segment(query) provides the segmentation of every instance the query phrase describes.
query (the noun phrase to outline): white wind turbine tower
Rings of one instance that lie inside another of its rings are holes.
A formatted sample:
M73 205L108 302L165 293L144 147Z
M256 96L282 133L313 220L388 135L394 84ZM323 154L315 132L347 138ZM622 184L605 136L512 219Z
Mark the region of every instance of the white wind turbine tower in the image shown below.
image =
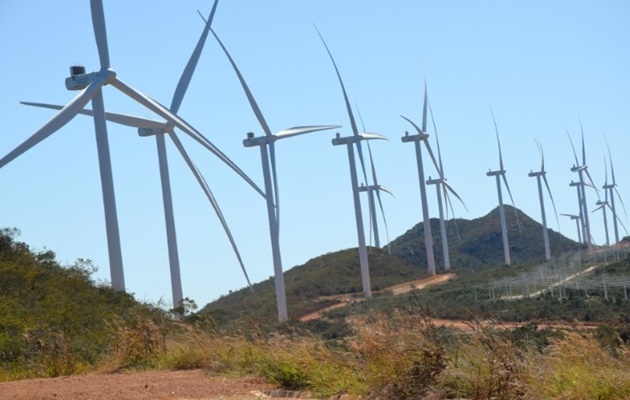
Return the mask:
M609 184L607 183L603 186L604 190L610 192L610 205L613 216L613 225L615 237L615 243L618 244L620 240L619 236L618 225L618 220L621 221L616 211L615 198L615 193L617 194L619 201L623 207L624 213L627 217L626 209L618 190L615 178L614 169L611 152L609 147L607 141L606 142L608 152L611 171L611 176L612 182Z
M92 20L100 62L100 71L86 74L83 67L71 67L71 77L66 79L66 89L81 91L78 95L58 112L55 116L29 138L0 160L1 168L51 135L71 120L88 102L92 101L104 206L112 287L117 290L125 290L124 275L114 189L106 125L106 118L102 93L102 86L111 85L199 141L203 140L201 135L183 120L160 104L120 80L114 70L110 68L110 63L104 14L101 0L90 0ZM212 149L218 156L224 157L224 161L234 165L216 149Z
M582 144L582 165L578 160L577 154L574 145L570 136L567 132L574 155L575 159L575 164L571 169L572 172L578 172L579 178L579 183L578 190L580 191L579 196L580 215L583 217L583 238L589 252L592 251L592 238L590 228L588 208L587 204L585 187L586 185L584 178L584 174L585 172L590 181L590 185L595 189L599 197L598 191L588 171L586 163L586 154L585 149L584 134L581 121L580 121Z
M174 307L180 305L183 298L180 269L169 175L164 135L168 134L198 182L215 211L230 242L248 284L251 289L251 283L233 236L214 196L202 175L187 153L174 131L174 124L168 120L163 122L121 114L105 112L105 116L108 121L137 128L140 136L145 137L155 135L157 144L166 227L173 302ZM215 0L210 16L202 34L183 72L175 91L170 110L174 115L178 111L199 59L219 0ZM259 193L264 196L262 190L228 158L219 151L213 144L200 134L195 139L225 162ZM61 110L61 106L40 103L22 102L27 105ZM88 109L77 112L84 115L93 116L93 111Z
M439 174L442 178L434 179L429 178L425 183L429 185L436 185L436 189L439 212L440 220L440 230L444 263L444 267L446 271L450 271L450 256L449 251L444 208L446 208L447 213L449 206L453 212L452 204L449 198L448 192L450 191L462 204L467 211L467 207L459 195L454 190L448 182L445 176L443 165L441 157L441 152L437 128L432 110L429 103L429 110L435 134L438 155L439 169ZM444 200L446 203L446 207L443 206L442 193L444 196Z
M290 128L273 134L263 116L261 111L241 73L228 51L214 31L211 31L227 57L238 78L253 111L265 135L255 138L253 133L248 133L243 143L245 147L259 146L261 152L261 156L265 187L265 194L271 241L278 316L280 322L286 321L288 317L279 239L279 209L278 186L275 153L275 142L278 140L303 134L337 128L340 127L335 125L303 126Z
M499 205L499 212L503 243L505 264L510 266L511 262L508 239L508 235L505 216L501 185L501 179L503 179L507 190L516 213L517 224L518 222L518 212L515 207L512 195L505 175L506 171L504 168L501 149L498 129L494 115L491 109L497 141L499 153L499 170L494 171L490 171L485 174L488 176L495 176L496 180L497 190ZM520 230L520 223L519 228Z
M566 214L562 213L560 215L569 217L571 220L575 220L576 222L576 226L578 237L578 242L582 243L582 239L581 218L579 215Z
M416 129L417 135L409 135L408 131L401 139L403 143L414 143L417 163L421 200L423 219L423 229L425 244L428 271L430 275L435 275L436 271L433 244L432 231L430 223L428 205L426 191L424 169L422 159L422 153L421 142L424 143L431 158L441 178L443 178L442 173L438 166L432 151L428 142L427 125L427 109L428 105L427 86L425 81L422 129L415 124L415 123L406 117L401 115L401 117L410 123Z
M545 257L548 262L551 258L551 253L548 232L546 216L543 196L542 181L544 181L546 188L553 206L557 224L559 225L558 216L556 208L546 176L546 172L544 166L544 152L540 143L536 141L541 157L541 166L540 171L535 172L531 172L527 175L530 177L536 177L538 189L539 199L541 210L541 214L543 229L543 234L545 253Z
M318 34L323 43L335 69L342 91L353 134L354 135L342 138L338 132L332 142L333 145L346 145L348 154L350 170L353 199L358 239L358 244L361 274L363 291L363 298L372 298L369 270L368 256L366 247L364 230L359 193L359 189L353 145L356 145L363 173L364 179L367 185L367 175L362 151L361 140L387 139L384 136L373 133L359 133L346 91L339 71L332 55L320 32L316 29Z

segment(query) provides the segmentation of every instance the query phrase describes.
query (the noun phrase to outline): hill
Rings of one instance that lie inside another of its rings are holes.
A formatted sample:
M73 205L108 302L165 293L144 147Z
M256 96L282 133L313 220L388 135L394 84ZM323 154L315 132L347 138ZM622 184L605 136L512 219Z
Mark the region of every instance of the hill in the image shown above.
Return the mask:
M337 301L325 297L340 294L360 294L362 291L358 253L356 247L319 256L302 265L285 271L285 286L289 312L295 317L300 317L320 308L330 306ZM448 224L449 245L451 250L451 263L454 271L464 271L495 266L503 264L503 253L498 208L481 218L471 220L457 219L457 228L453 222ZM373 291L412 280L426 277L426 257L424 246L423 226L420 222L404 234L391 242L391 255L382 249L371 248L369 256L370 273ZM269 279L254 285L254 295L246 288L224 296L204 307L201 312L210 314L219 322L231 321L248 315L272 321L277 317L273 279ZM522 234L520 236L514 208L506 206L506 210L512 258L514 264L533 263L545 259L541 235L542 226L518 210ZM579 248L578 244L551 230L550 241L555 253L563 253ZM439 237L439 220L431 219L435 246L436 262L442 265L442 252Z
M323 255L310 260L303 265L295 267L285 272L285 288L289 312L294 317L299 317L312 311L335 303L336 301L324 297L342 294L353 294L360 296L362 289L358 252L356 247ZM202 314L208 312L219 322L232 320L250 315L262 320L275 321L277 314L273 278L253 285L254 294L246 288L230 293L207 305L201 310ZM368 255L372 290L376 291L397 284L422 278L428 276L426 271L413 266L381 249L370 247Z
M504 264L503 246L498 206L485 216L471 220L458 218L448 222L447 229L451 266L454 271L462 271L500 265ZM542 236L542 225L532 219L521 211L510 206L506 205L505 210L511 259L513 264L525 264L544 261L544 246ZM424 242L424 229L422 223L418 223L404 234L394 240L390 243L392 254L415 266L426 268L426 254ZM550 229L549 236L552 257L580 248L580 244L569 239ZM430 219L434 245L434 251L438 272L443 265L442 246L439 230L439 219ZM516 217L517 211L520 224L520 232Z

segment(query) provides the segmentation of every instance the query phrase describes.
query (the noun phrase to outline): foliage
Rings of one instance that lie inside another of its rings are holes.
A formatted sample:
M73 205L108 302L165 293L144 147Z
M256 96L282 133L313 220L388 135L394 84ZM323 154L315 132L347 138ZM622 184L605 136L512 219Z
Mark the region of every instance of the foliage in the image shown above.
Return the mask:
M447 223L447 233L452 269L458 272L504 264L503 246L498 207L485 216L471 220L458 218ZM511 259L514 264L523 264L544 260L544 246L541 235L542 226L521 211L505 204L505 211ZM423 223L419 223L391 243L392 254L414 265L424 268L426 264L426 255L424 245L424 230ZM579 244L550 229L549 234L550 245L554 255L561 254L579 248ZM431 219L430 221L434 244L434 252L437 265L443 265L442 250L442 245L439 233L439 219ZM518 223L515 217L518 212Z
M112 338L109 325L116 316L141 307L130 295L102 286L95 286L89 276L96 269L89 260L79 260L71 266L63 267L55 260L55 254L48 250L39 252L31 250L28 245L14 240L20 233L15 229L1 229L0 234L0 381L20 377L65 375L81 371L98 362L103 355L110 350Z
M285 272L285 290L289 310L294 318L308 314L309 310L320 309L325 304L334 304L335 300L330 300L330 296L345 294L361 297L362 287L359 260L357 249L348 249L317 257L302 265ZM248 289L243 289L228 294L205 306L199 313L209 314L221 325L234 325L234 322L240 323L254 316L259 320L269 323L276 321L277 313L273 277L253 285L253 293ZM384 249L369 248L370 275L373 292L396 284L427 277L426 271L414 267L395 257L389 255Z

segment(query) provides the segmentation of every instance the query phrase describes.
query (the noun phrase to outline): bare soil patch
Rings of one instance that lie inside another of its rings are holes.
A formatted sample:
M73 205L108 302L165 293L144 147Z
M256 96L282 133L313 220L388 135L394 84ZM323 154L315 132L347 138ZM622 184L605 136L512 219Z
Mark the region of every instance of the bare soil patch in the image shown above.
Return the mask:
M182 399L209 400L221 399L244 400L261 399L267 391L276 387L255 377L224 377L212 376L202 370L188 370L186 371L151 371L104 374L94 373L54 378L24 380L0 383L0 398L15 400L74 400L78 399L105 400L115 399L120 400L178 400ZM268 400L273 397L263 397Z

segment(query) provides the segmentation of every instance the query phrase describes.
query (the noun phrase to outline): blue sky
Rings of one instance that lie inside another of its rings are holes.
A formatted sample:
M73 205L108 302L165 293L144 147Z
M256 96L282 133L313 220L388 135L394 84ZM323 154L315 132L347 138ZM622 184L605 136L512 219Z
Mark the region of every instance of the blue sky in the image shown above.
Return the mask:
M399 140L409 127L400 113L420 123L424 75L438 126L447 178L467 203L469 213L456 204L457 217L480 218L497 205L495 181L484 173L499 166L490 108L494 110L501 135L506 172L517 207L540 222L536 182L526 174L540 164L535 138L544 146L549 179L559 212L577 213L576 191L567 184L578 177L569 170L574 160L564 129L565 125L579 146L579 117L584 125L589 169L598 187L604 183L604 133L611 146L620 193L630 207L628 136L630 117L630 56L627 50L630 37L630 5L624 1L431 2L409 1L282 1L264 2L220 0L213 26L237 62L273 132L297 125L340 124L343 136L352 133L334 70L312 24L317 24L335 57L352 103L359 107L368 131L381 133L390 139L372 145L380 183L391 189L396 197L383 196L391 240L422 220L413 147ZM23 240L36 249L53 249L62 263L71 263L79 257L92 259L99 268L96 279L109 279L103 210L92 120L79 116L53 135L0 170L0 226L20 228ZM88 2L8 0L0 3L0 105L3 127L0 137L0 154L6 154L42 126L54 113L20 105L19 100L66 104L75 94L64 90L69 65L81 62L89 71L99 69ZM281 246L285 270L325 253L357 245L346 149L332 146L333 130L277 142L277 154L282 211ZM204 27L195 10L208 14L213 1L161 2L117 2L104 0L111 64L122 80L168 106L182 71ZM127 289L143 301L170 300L171 296L155 140L138 137L133 129L108 124ZM246 284L234 255L207 200L170 142L169 153L184 293L201 305ZM216 42L210 36L179 114L204 134L262 186L259 150L241 146L247 131L262 133L234 74ZM264 200L222 163L183 134L179 135L215 193L231 228L253 281L265 280L273 273ZM104 88L106 110L157 118L110 87ZM600 213L590 215L594 240L605 241ZM576 239L574 222L560 219L561 233ZM431 217L438 217L434 190L429 191ZM426 177L436 176L434 168L425 162ZM588 192L589 208L595 208L596 194ZM556 220L548 214L552 229Z

